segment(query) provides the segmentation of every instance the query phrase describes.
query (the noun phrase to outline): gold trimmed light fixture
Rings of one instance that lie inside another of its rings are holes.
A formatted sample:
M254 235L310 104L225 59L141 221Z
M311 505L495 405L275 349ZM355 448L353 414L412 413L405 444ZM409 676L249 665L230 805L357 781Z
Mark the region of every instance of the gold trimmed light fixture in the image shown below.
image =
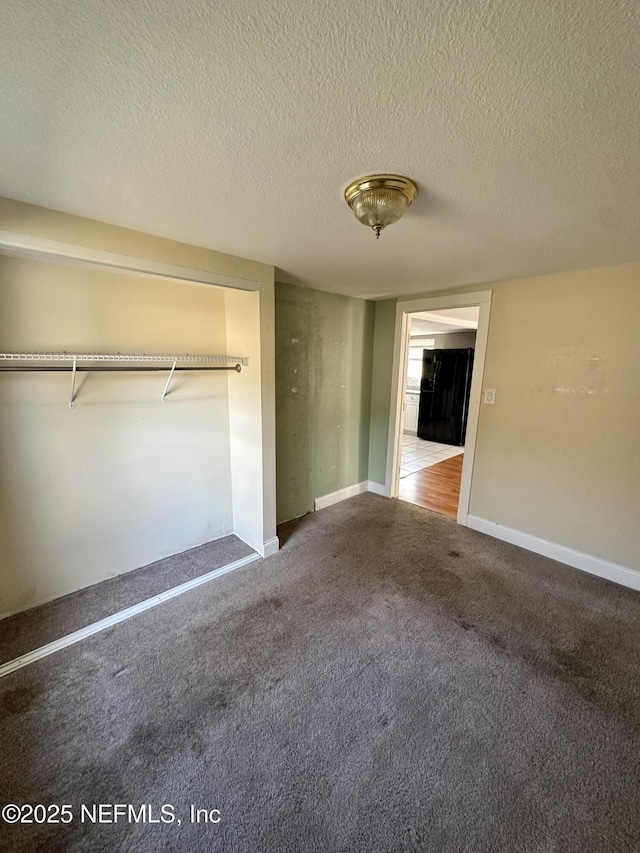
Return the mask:
M416 184L406 177L392 174L377 174L363 177L351 183L344 192L344 197L357 219L374 230L377 238L385 227L397 221L416 197L418 192Z

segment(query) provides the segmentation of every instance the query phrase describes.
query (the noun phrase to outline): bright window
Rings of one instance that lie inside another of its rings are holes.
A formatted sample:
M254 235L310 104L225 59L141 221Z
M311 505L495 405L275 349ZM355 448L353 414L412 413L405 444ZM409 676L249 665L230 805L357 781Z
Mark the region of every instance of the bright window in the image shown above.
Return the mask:
M409 352L407 379L420 379L422 375L422 367L423 349L435 349L435 339L425 339L424 343L419 346L410 346Z

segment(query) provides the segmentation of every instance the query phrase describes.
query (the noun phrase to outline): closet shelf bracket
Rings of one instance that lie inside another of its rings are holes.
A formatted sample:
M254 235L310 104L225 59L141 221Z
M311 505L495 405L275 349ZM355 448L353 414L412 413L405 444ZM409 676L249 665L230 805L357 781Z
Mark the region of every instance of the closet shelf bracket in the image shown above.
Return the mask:
M77 358L73 358L73 363L71 377L71 387L69 405L71 409L75 408L75 384L77 369Z
M166 402L166 396L177 364L177 360L174 361L169 374L162 396L162 403Z

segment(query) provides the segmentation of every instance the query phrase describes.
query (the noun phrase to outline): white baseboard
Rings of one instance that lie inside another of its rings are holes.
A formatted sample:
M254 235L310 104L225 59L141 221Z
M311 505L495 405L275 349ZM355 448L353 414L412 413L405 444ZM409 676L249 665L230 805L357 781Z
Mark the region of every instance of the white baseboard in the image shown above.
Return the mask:
M385 485L380 484L374 481L368 480L344 488L318 498L314 502L314 512L365 492L371 492L386 497L390 497L390 494Z
M263 555L265 558L273 555L279 552L279 539L277 536L265 542L264 541L263 551Z
M391 497L390 492L385 485L369 480L367 490L372 493L385 497Z
M245 557L165 591L56 640L14 659L0 665L0 678L5 676L15 671L120 623L176 597L184 594L225 574L261 558L258 554L253 553Z
M314 506L315 511L325 508L362 493L368 491L368 482L364 481L359 483L352 485L315 499Z
M157 562L177 556L236 534L232 529L213 538L198 544L188 546L179 551L155 556L151 561L140 566L135 566L122 571L109 574L82 586L75 586L70 589L59 591L54 594L30 600L28 604L9 611L0 613L0 621L67 596L99 584L131 573L143 568L147 568Z
M640 591L640 572L628 568L567 547L470 514L467 519L467 527L555 560L580 570L606 579L624 586Z

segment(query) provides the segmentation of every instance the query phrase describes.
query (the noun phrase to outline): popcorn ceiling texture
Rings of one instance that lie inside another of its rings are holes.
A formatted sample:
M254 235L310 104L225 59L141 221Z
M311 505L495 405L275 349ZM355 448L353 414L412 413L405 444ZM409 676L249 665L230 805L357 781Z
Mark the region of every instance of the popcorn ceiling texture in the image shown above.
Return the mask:
M377 0L319 3L308 0L237 0L233 3L107 0L4 0L0 38L0 191L3 195L275 264L282 279L358 296L403 293L640 259L640 211L636 203L640 171L640 126L636 117L640 90L640 5L630 0L565 0L561 3L496 0L474 3ZM371 171L399 171L416 180L421 193L404 218L379 240L357 223L341 196L350 180Z

